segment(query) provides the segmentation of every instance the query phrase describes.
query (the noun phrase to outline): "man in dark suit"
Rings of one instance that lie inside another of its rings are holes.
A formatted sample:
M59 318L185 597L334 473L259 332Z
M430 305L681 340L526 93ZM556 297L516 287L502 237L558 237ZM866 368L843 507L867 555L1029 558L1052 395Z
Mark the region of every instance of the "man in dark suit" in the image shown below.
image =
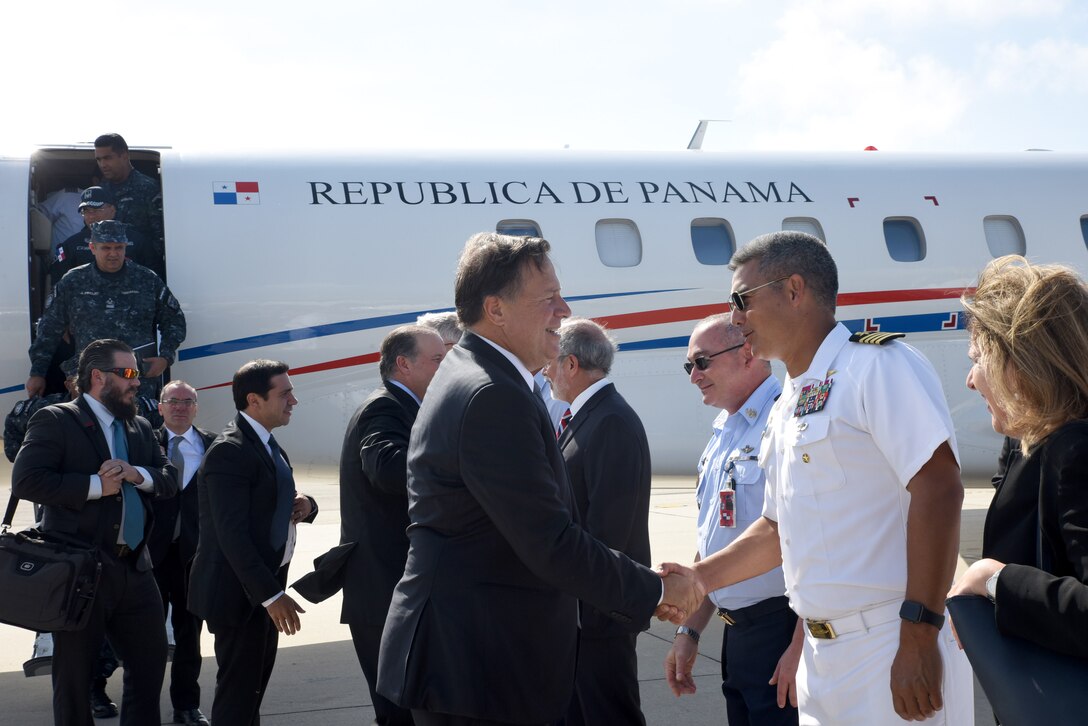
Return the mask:
M154 502L156 526L148 544L164 610L172 606L171 618L175 645L171 669L170 692L174 722L189 725L208 726L209 722L200 711L200 690L198 679L202 662L200 647L201 620L189 612L187 604L188 565L195 554L198 540L198 489L196 475L205 452L214 441L215 435L192 424L198 412L197 391L182 380L173 380L164 387L159 407L165 425L158 433L160 442L178 473L179 494L173 498Z
M603 545L578 526L564 464L545 405L533 389L531 373L558 355L558 327L569 314L544 239L482 233L468 240L459 263L454 297L459 317L468 329L440 366L413 427L408 453L409 552L404 574L394 592L380 648L378 692L412 712L416 724L545 723L564 715L572 697L577 639L577 598L627 623L643 622L658 608L672 618L697 605L703 594L689 577L661 580L654 572Z
M286 363L260 360L248 362L233 375L232 391L238 414L206 452L199 474L199 540L189 580L189 611L205 621L215 637L215 650L218 667L211 722L239 726L260 724L259 708L275 662L279 632L291 635L301 628L298 613L305 611L285 592L288 567L295 546L295 523L314 519L318 510L314 499L297 494L289 461L270 431L288 424L296 402Z
M150 500L174 496L177 490L176 473L168 462L147 420L136 416L135 396L140 376L132 349L120 340L93 340L80 354L77 382L80 394L74 401L45 407L33 416L11 473L15 496L44 505L44 529L70 534L97 544L103 566L90 622L82 631L55 633L52 667L54 723L86 726L93 723L88 697L94 667L104 635L108 637L125 667L121 724L136 726L159 723L159 697L167 654L164 619L147 546L154 518Z
M557 441L566 465L581 525L602 543L647 566L650 561L648 522L651 476L649 444L641 421L608 378L617 346L602 327L589 319L567 319L560 329L559 356L545 368L555 398L571 402ZM569 726L585 724L645 724L640 705L636 648L637 633L649 627L647 619L623 625L593 607L582 604L574 697L564 722Z
M379 644L393 590L403 573L408 550L407 453L410 433L423 397L447 350L442 337L431 328L420 325L405 325L392 330L382 342L379 370L383 382L355 412L346 431L340 463L342 543L357 543L345 567L341 622L349 624L356 652L370 691L378 724L412 724L411 713L376 693Z

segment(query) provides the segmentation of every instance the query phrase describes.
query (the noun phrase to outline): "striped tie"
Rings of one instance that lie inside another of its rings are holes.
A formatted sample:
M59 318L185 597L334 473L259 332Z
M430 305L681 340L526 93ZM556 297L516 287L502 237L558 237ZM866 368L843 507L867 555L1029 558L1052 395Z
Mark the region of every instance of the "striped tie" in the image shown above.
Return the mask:
M570 408L567 408L564 413L560 421L560 425L556 435L558 439L567 428L572 418L572 413Z

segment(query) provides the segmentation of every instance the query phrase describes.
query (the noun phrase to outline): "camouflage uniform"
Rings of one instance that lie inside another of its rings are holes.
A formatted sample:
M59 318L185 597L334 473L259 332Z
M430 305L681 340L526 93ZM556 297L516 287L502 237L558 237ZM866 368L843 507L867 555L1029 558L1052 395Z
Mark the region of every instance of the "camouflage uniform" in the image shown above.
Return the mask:
M54 352L66 329L70 330L77 354L60 365L67 376L75 375L79 353L93 340L116 337L134 348L156 342L156 330L161 336L157 354L171 363L175 360L177 349L186 336L185 318L178 302L162 280L151 270L126 260L122 269L116 273L103 273L94 263L83 265L72 270L58 282L38 324L37 335L29 350L32 376L45 376ZM145 394L157 397L159 386L158 379L141 378Z
M149 243L155 259L163 259L164 255L163 241L164 237L164 226L162 206L162 194L158 183L150 177L132 167L126 181L119 183L103 182L102 187L112 193L116 200L116 213L114 219L123 222L136 229L141 237ZM153 268L157 273L162 274L161 270Z
M70 270L81 265L94 262L94 258L89 246L91 235L90 226L85 226L81 231L69 237L56 248L53 262L49 271L53 286ZM162 261L154 259L154 247L148 243L138 230L130 225L125 225L125 234L128 241L127 257L137 263L155 271L154 267Z
M19 401L5 419L3 432L4 442L4 454L13 463L24 438L30 418L39 410L47 406L68 401L70 397L66 391L35 398ZM147 419L155 430L159 428L165 423L158 409L158 401L153 398L136 395L137 414Z

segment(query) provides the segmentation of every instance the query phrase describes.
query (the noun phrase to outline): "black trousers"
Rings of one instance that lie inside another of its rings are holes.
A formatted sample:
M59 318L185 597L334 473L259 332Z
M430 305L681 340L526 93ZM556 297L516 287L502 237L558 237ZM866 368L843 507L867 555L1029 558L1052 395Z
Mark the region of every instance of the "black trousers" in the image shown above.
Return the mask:
M413 722L411 711L404 709L376 692L375 687L377 680L377 665L383 626L368 626L356 623L348 623L357 656L368 686L375 712L375 722L380 725L410 726Z
M101 578L89 624L82 631L53 633L52 670L54 723L58 726L91 726L93 722L88 695L105 636L124 664L123 689L120 713L120 726L143 726L160 723L159 700L167 655L167 643L161 599L152 573L136 571L133 555L121 560L103 552Z
M737 624L725 626L722 642L721 662L723 683L722 690L726 700L728 723L732 726L796 726L798 722L798 710L787 702L786 707L780 709L777 704L777 687L767 684L773 675L779 659L791 642L798 617L786 606L770 612L751 619L739 617ZM782 596L781 601L784 606L786 598Z
M564 722L565 726L593 726L605 724L616 724L645 726L646 721L641 711L637 663L636 645L637 633L617 637L599 638L580 637L577 661L574 696Z
M200 644L202 621L187 610L187 581L185 564L182 560L177 542L171 544L164 558L154 569L155 579L161 594L164 613L172 605L171 622L173 627L175 644L170 676L170 698L174 709L185 710L200 707L200 687L198 681L202 663Z
M259 726L261 703L275 663L279 633L264 607L256 606L239 626L214 630L214 646L218 668L211 717L211 723L235 726Z

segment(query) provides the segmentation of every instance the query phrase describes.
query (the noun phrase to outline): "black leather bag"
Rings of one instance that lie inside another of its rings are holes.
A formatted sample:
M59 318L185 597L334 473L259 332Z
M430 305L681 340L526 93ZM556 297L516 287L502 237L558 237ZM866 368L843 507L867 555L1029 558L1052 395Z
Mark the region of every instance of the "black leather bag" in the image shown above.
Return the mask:
M84 542L61 534L30 529L15 533L9 531L18 499L12 496L0 530L0 622L40 632L80 630L88 624L101 571L101 565L96 548Z

